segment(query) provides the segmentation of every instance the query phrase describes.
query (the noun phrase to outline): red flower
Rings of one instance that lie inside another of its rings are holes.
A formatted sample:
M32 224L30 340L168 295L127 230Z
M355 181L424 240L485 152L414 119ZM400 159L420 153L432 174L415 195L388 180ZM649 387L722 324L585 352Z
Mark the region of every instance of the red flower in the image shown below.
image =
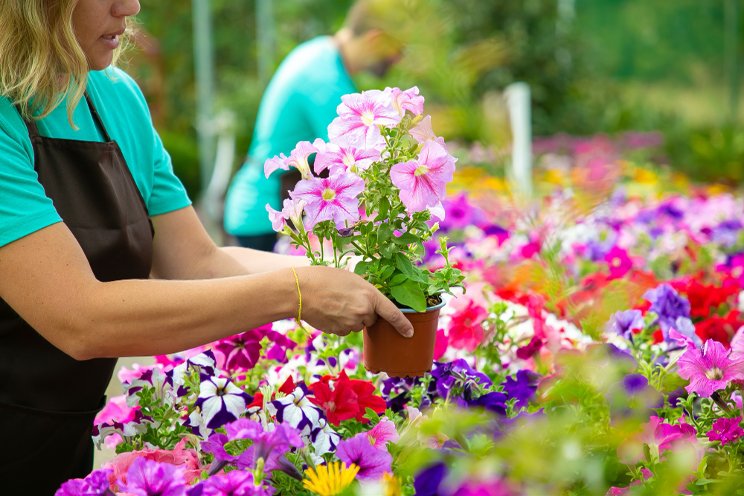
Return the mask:
M368 407L379 414L384 412L386 408L386 402L379 396L374 395L375 387L371 382L349 378L343 370L338 377L325 376L319 381L308 386L314 396L309 398L312 402L322 408L329 422L334 425L339 425L343 420L355 419L365 424L369 421L364 416Z
M449 325L448 333L449 343L452 347L471 351L475 350L481 343L484 337L484 331L482 325L483 321L487 318L488 314L486 309L472 300L467 300L467 305L452 315Z
M690 318L704 318L710 315L715 308L727 302L732 296L738 293L738 288L729 284L725 284L721 286L710 284L702 284L695 276L671 282L672 287L679 292L686 296L691 306Z
M721 343L728 348L731 340L738 329L744 325L744 321L741 317L739 311L733 310L724 317L715 315L695 324L696 333L701 339L704 342L709 339L715 340Z

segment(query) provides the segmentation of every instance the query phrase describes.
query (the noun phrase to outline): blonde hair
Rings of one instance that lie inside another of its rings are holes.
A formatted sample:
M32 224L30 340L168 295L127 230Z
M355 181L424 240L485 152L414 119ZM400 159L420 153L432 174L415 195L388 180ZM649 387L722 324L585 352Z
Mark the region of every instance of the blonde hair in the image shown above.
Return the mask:
M75 36L72 24L72 16L78 0L1 0L0 5L0 90L0 95L9 98L11 102L20 108L22 116L27 119L40 119L51 113L68 94L67 109L68 118L72 124L72 112L84 94L89 70L86 57ZM114 55L115 60L121 50L117 50Z

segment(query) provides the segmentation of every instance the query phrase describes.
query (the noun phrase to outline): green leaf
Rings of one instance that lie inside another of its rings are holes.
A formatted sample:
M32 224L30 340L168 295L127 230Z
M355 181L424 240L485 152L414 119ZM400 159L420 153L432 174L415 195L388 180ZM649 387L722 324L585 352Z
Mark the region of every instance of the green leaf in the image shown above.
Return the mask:
M375 424L379 423L380 419L379 415L372 409L368 407L365 409L365 413L364 418L366 418L372 422L374 424Z
M410 259L401 253L395 253L395 263L396 267L399 271L415 281L420 282L425 282L426 279L418 268L414 266Z
M402 284L397 285L390 288L391 295L395 301L402 305L406 306L418 312L424 312L426 309L426 300L424 292L418 283L409 279Z
M377 233L377 241L380 245L384 245L391 238L393 234L393 229L391 225L386 223L382 223L379 227Z
M354 273L358 275L363 275L368 273L369 272L369 268L371 264L369 262L361 261L355 265L354 269Z

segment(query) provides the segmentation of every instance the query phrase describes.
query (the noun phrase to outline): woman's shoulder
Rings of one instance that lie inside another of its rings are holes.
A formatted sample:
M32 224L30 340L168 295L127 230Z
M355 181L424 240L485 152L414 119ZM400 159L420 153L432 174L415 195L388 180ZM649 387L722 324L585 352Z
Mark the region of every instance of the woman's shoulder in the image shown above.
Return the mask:
M25 141L30 141L28 138L28 131L26 126L18 111L13 104L10 99L4 96L0 96L0 140L5 142L10 141L21 144Z

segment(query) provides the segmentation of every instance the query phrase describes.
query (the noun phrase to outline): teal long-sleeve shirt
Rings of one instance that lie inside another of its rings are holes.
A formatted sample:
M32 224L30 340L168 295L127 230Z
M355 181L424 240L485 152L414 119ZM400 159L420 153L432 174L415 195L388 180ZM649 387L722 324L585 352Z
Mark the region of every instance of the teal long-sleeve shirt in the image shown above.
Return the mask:
M245 236L273 233L266 209L266 204L280 211L280 170L266 178L263 171L263 165L266 160L282 153L288 155L299 141L312 141L317 138L328 140L327 126L337 115L336 110L343 95L356 92L356 88L342 61L339 51L330 36L313 38L297 47L281 63L266 89L260 103L250 147L246 160L233 179L227 193L224 218L225 230L232 235Z

